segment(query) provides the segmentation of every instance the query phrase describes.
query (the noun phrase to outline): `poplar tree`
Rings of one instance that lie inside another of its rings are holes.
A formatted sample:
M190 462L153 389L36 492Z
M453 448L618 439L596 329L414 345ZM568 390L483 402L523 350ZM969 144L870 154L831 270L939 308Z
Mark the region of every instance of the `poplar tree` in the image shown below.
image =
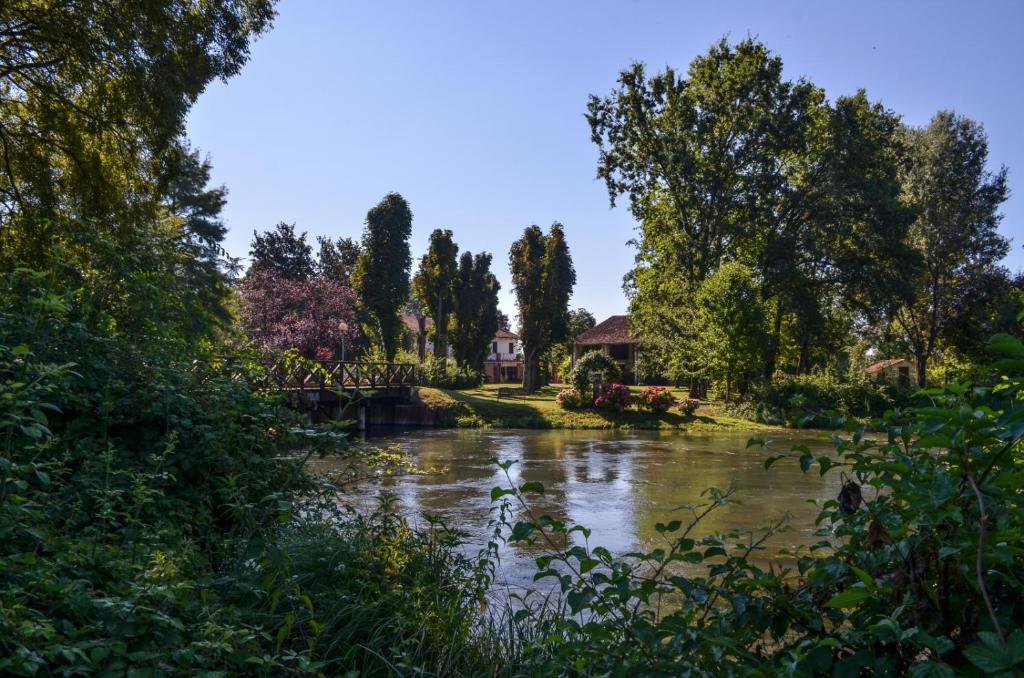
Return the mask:
M420 267L413 280L413 294L434 321L433 354L437 357L447 356L449 318L452 311L458 266L457 262L458 246L454 243L452 231L436 229L430 234L428 250L421 259Z
M410 288L409 277L411 262L409 243L413 215L406 200L399 193L391 192L368 212L361 244L361 252L353 275L354 283L362 308L369 315L377 333L379 342L387 360L392 360L399 345L402 322L400 315L409 295Z
M490 268L493 259L489 253L473 254L465 251L460 257L454 299L454 322L451 334L451 342L455 358L460 365L478 371L482 369L484 360L489 352L492 340L500 325L500 312L498 308L498 293L501 287Z
M519 312L520 334L524 352L523 390L531 394L543 386L540 370L540 358L553 343L564 340L568 331L568 301L575 283L576 277L562 225L555 221L546 237L536 224L526 228L521 238L513 243L510 252L510 268Z

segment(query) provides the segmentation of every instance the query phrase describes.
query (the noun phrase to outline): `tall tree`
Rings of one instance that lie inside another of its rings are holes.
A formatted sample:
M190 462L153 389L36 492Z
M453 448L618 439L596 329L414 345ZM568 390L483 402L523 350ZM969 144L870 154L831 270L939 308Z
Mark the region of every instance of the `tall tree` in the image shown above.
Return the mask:
M862 302L865 295L892 282L908 216L899 206L893 135L897 118L859 94L829 105L820 89L805 81L790 82L782 77L782 61L761 44L749 39L731 47L724 39L692 62L685 78L669 69L648 79L642 64L621 73L618 89L607 97L590 97L587 117L600 152L597 175L605 181L612 202L626 194L640 227L636 267L627 278L635 327L666 357L679 351L673 339L691 333L688 301L706 277L727 261L742 260L756 271L763 299L776 309L774 339L765 355L764 374L774 372L782 315L818 311L798 302L809 288L816 303Z
M592 328L596 325L596 318L586 309L581 307L568 312L568 322L567 341L571 343L571 341L584 332Z
M742 393L750 376L760 369L764 353L768 346L768 322L759 287L750 269L738 262L729 262L720 267L702 283L695 297L697 329L693 351L712 377L724 382L726 400L730 399L733 387L739 387Z
M197 4L188 0L156 0L152 2L71 2L43 3L32 0L7 0L0 4L0 175L0 229L8 227L13 216L52 219L63 217L94 218L116 235L143 216L152 216L162 196L155 187L163 153L182 141L189 108L212 80L236 75L248 58L250 39L267 29L274 15L273 0L214 0Z
M185 0L157 0L153 2L37 2L33 0L0 1L0 272L23 266L45 268L60 256L75 288L88 275L87 294L99 316L90 320L154 341L183 329L192 338L207 336L225 316L226 272L232 265L220 246L225 231L218 216L224 200L224 189L208 188L210 166L190 149L184 134L188 110L211 80L236 75L248 58L249 41L271 25L274 0L214 0L198 4Z
M926 128L907 129L908 160L903 177L904 198L918 213L908 236L909 242L920 255L923 265L912 280L916 294L915 301L902 307L895 315L895 323L915 356L918 386L925 386L927 363L942 341L951 339L958 329L956 320L977 300L975 295L1000 259L1008 252L1009 242L997 232L1002 216L998 209L1008 196L1005 167L993 173L987 167L988 151L987 135L978 123L949 111L937 113Z
M359 243L348 237L340 237L335 241L323 236L318 236L317 240L319 247L316 265L316 269L319 274L346 286L352 287L352 276L361 251Z
M441 358L447 355L449 318L452 312L458 268L457 260L458 246L454 243L452 231L436 229L430 234L428 250L421 259L420 266L412 281L413 293L434 320L433 354Z
M562 226L556 222L551 228L547 237L535 224L526 228L522 237L512 244L510 255L510 267L519 312L520 334L524 352L524 370L523 387L526 392L535 392L541 385L540 358L552 343L564 340L568 330L568 301L575 283L575 273Z
M489 253L481 253L474 256L469 252L465 252L460 256L454 299L454 323L451 334L451 343L455 358L460 365L475 370L481 370L485 359L490 350L491 343L499 326L498 294L500 285L490 269L492 258Z
M273 271L281 276L296 280L304 280L313 276L315 269L311 246L306 242L306 232L296 233L294 224L281 222L272 230L261 233L255 232L250 250L251 268L255 271L266 270Z
M391 192L368 212L361 244L362 252L357 262L353 281L363 309L370 315L379 336L380 344L388 360L392 360L399 345L402 323L400 312L408 298L410 290L409 277L411 262L409 243L413 215L406 200L399 193Z

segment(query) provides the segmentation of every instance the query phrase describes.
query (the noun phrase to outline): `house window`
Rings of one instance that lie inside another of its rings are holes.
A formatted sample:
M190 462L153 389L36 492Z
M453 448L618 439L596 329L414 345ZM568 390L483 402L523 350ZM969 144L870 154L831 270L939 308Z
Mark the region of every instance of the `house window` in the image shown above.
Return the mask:
M492 342L492 353L497 353L498 351L498 343L499 342L496 341Z
M898 381L900 385L908 385L910 380L910 371L909 366L900 366L898 369Z
M509 354L513 354L514 352L514 343L510 342L509 345L509 351L508 349Z
M608 346L608 355L613 359L626 361L629 357L629 344L613 344Z

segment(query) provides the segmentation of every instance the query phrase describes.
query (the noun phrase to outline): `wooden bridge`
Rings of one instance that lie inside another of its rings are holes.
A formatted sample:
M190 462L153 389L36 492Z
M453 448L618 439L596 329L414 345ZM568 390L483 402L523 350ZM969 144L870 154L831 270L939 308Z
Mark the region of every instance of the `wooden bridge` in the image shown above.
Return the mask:
M227 365L235 379L252 379L257 388L292 391L379 391L407 390L417 385L416 370L414 364L347 361L288 360L281 358L268 366L266 371L255 375L231 360L193 361L191 370L196 373L203 363Z
M352 391L409 389L416 385L415 365L403 363L387 363L340 361L302 361L289 365L279 360L269 370L269 382L282 390L315 391L325 390L336 391Z

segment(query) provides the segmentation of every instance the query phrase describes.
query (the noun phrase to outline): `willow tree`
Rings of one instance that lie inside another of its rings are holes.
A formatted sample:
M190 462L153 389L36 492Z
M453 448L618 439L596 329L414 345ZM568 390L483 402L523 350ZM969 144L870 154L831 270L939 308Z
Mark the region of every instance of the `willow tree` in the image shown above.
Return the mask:
M440 357L447 356L449 319L453 309L455 286L458 269L457 261L458 247L454 242L451 230L436 229L430 234L428 250L421 259L420 267L413 279L412 286L414 295L434 322L433 355Z
M480 371L500 323L498 305L498 293L501 287L491 269L492 256L486 252L475 255L466 251L460 257L453 304L454 322L450 338L455 359L462 366Z
M412 213L407 202L399 193L391 192L368 212L361 244L362 251L355 268L353 280L362 308L370 317L380 345L387 359L392 360L399 345L402 325L401 310L407 301L410 292L409 275L411 264L409 242L412 226Z
M510 255L510 268L520 319L520 338L523 344L524 358L523 388L527 393L536 391L542 384L540 369L540 357L553 343L565 340L569 329L568 314L568 302L575 284L576 275L562 225L555 221L546 236L536 224L526 228L521 238L512 244Z

